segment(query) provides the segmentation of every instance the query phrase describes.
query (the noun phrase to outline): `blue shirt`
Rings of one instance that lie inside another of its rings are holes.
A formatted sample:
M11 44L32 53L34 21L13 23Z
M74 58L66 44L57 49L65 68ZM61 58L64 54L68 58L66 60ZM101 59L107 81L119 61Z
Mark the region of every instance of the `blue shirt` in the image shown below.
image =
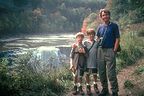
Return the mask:
M114 46L116 38L119 38L120 36L118 25L114 23L110 22L108 25L104 24L99 25L96 35L97 37L98 35L98 39L99 38L103 37L103 42L101 46L103 47L101 48L114 48ZM104 35L105 33L105 37Z

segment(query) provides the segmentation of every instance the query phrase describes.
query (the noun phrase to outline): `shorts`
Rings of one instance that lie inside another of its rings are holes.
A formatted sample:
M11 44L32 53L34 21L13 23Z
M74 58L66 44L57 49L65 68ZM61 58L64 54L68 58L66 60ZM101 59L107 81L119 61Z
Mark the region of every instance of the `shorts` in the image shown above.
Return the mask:
M91 75L97 75L97 68L87 68L85 72L87 75L93 74Z

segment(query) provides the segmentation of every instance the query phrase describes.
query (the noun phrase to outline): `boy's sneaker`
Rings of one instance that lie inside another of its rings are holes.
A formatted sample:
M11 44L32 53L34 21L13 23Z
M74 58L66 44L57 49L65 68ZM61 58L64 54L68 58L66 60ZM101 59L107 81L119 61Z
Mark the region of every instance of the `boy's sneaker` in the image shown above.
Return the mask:
M94 89L97 94L99 93L99 90L97 84L94 84Z
M86 90L88 95L91 95L91 86L89 85L87 85Z
M73 89L73 90L72 94L75 95L79 94L78 93L76 84Z
M102 89L101 93L97 96L108 96L109 94L108 89Z
M82 95L84 95L84 90L83 92L82 86L79 86L79 90L78 88L79 92L79 94Z

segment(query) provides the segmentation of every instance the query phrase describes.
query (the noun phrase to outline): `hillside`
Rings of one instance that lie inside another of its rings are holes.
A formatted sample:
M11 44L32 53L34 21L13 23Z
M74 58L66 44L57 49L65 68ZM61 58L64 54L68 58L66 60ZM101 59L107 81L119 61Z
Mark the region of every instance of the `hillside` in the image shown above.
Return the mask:
M0 34L20 34L22 33L29 34L27 33L34 34L50 33L57 32L55 33L63 32L75 32L80 31L83 19L91 13L102 8L106 5L106 1L104 0L58 0L12 0L0 0L0 12L1 10L0 19Z
M143 82L144 74L144 57L143 59L144 53L144 26L144 1L140 0L108 0L105 8L110 10L111 12L111 21L116 22L119 26L119 27L121 34L121 41L120 43L122 47L122 51L117 55L117 68L118 74L119 92L119 96L144 96L144 80ZM90 28L94 28L96 30L98 25L102 22L101 21L98 14L98 10L96 13L92 13L87 17L85 19L83 23L83 29L86 30ZM98 81L99 86L101 86L99 82ZM96 93L94 96L96 95L97 96Z

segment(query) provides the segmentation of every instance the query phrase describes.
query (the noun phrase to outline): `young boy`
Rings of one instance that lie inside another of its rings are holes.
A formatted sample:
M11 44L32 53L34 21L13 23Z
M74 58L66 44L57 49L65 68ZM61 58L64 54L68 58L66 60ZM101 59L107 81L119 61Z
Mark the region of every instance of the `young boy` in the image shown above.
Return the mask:
M97 81L97 46L98 46L96 41L94 40L95 36L95 31L93 29L89 29L87 32L88 40L84 42L84 44L86 47L88 51L87 63L86 66L87 64L86 71L86 84L87 88L86 86L87 94L90 95L91 93L90 79L89 75L90 76L91 73L93 75L94 83L93 81L94 87L94 89L97 94L99 93L99 91L96 83Z
M74 90L73 94L75 95L79 93L82 95L85 93L83 92L81 82L82 84L82 77L84 74L84 69L86 61L86 49L82 43L82 42L84 38L84 34L82 32L78 32L76 35L76 42L73 44L70 55L70 69L73 73L74 79Z

